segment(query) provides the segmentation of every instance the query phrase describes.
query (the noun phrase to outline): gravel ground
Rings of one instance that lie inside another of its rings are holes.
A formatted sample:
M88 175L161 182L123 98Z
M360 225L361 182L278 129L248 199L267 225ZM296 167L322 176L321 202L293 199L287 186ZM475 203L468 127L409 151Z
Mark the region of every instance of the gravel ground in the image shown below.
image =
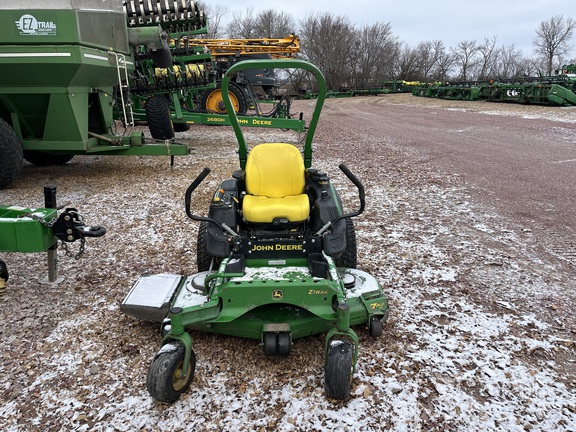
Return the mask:
M47 274L44 254L3 254L11 274L0 312L0 420L5 431L64 431L77 430L119 431L192 430L205 431L388 430L576 430L576 349L574 339L574 268L541 251L534 233L476 199L460 177L436 170L402 147L403 136L372 136L350 124L336 107L345 104L373 103L371 98L328 100L315 141L314 166L328 173L341 192L347 209L356 206L355 190L336 167L343 161L365 183L368 209L355 222L359 245L359 268L377 276L390 298L391 314L383 339L372 341L360 327L360 357L349 401L327 400L322 391L323 336L296 341L289 359L266 359L255 341L194 332L197 371L191 389L172 406L154 403L144 389L148 365L159 347L158 327L122 315L118 305L142 272L189 274L195 271L196 224L185 218L183 192L205 165L213 171L197 192L192 208L200 214L206 211L211 193L237 166L234 136L228 127L195 127L179 137L191 143L193 154L177 159L172 170L166 157L79 157L57 169L25 165L20 179L0 194L0 202L35 208L43 205L42 186L57 185L59 203L77 207L89 225L103 224L108 230L105 237L88 241L85 255L77 261L59 253L59 270L65 281L53 286L38 283ZM423 99L405 95L385 95L385 103L413 106L416 117L420 106L493 113L496 118L507 116L550 118L560 122L574 122L574 110ZM248 130L248 142L299 139L293 132ZM309 114L311 101L299 101L299 109Z

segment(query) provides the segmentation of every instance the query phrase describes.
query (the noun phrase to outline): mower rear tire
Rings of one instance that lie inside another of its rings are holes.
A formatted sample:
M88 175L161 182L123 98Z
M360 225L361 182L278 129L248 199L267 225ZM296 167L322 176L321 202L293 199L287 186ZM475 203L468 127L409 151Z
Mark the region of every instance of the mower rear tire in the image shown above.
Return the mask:
M175 135L174 128L170 116L170 108L168 99L162 96L157 96L146 99L145 108L148 125L152 138L160 140L173 139Z
M357 266L357 246L356 239L355 230L353 222L351 218L345 218L346 230L345 234L346 240L346 248L340 257L335 260L336 267L340 267L353 268L354 270Z
M351 390L353 368L354 346L349 341L336 339L331 341L328 349L325 367L325 391L328 396L336 399L343 400L349 397Z
M0 117L0 189L7 187L19 174L21 170L23 162L23 153L20 141L13 128L4 120Z
M214 257L210 255L207 251L207 238L208 222L202 221L199 226L198 230L197 243L197 264L198 272L203 272L209 270Z
M157 353L152 362L149 369L147 379L147 387L148 391L153 398L159 402L168 403L173 403L188 389L193 379L195 370L195 354L193 350L191 353L190 364L186 376L180 376L183 369L185 354L185 347L180 343L168 343Z

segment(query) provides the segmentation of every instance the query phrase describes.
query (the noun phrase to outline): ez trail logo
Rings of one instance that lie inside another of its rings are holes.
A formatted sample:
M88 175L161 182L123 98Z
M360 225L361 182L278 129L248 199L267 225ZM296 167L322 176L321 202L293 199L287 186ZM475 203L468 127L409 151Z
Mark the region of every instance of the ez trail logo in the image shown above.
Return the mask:
M39 21L33 16L29 14L26 14L21 16L19 20L15 22L18 29L21 35L32 35L39 36L56 35L57 27L55 23L51 21Z

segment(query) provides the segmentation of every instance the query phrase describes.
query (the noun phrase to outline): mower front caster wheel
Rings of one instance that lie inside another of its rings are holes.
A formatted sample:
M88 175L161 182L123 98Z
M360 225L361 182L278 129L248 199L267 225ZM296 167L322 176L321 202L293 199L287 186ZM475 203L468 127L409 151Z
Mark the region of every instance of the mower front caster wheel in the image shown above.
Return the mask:
M170 343L163 346L161 350L155 356L150 366L147 378L147 387L148 391L153 398L159 402L172 403L176 401L189 387L193 379L195 370L195 354L193 350L191 354L187 375L182 376L185 356L185 349L183 345L179 343Z
M277 355L282 356L289 356L291 349L291 339L289 333L263 333L263 349L266 356L273 356Z
M383 323L381 318L374 316L370 318L369 327L369 335L374 338L380 337L383 333Z
M336 399L343 400L349 397L351 389L354 359L354 345L348 341L342 340L332 340L329 346L325 366L325 391L328 396Z

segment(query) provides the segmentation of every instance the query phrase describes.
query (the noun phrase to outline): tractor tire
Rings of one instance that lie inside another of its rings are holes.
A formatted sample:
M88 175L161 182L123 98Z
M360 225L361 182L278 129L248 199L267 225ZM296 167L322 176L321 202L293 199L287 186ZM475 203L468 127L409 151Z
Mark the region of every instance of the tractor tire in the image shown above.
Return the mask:
M174 127L170 117L170 108L168 99L161 96L156 96L146 100L145 107L146 114L148 125L152 138L160 140L166 140L173 139L175 135Z
M200 105L203 109L209 113L226 114L226 109L223 101L221 87L221 83L219 83L216 88L207 90L203 93ZM242 89L234 83L230 83L228 93L229 91L230 98L236 114L241 115L245 115L247 110L247 104L245 95Z
M19 174L21 170L23 162L23 153L20 141L14 130L7 122L0 118L0 189L7 187Z
M345 218L346 227L346 231L345 235L346 239L346 248L342 255L335 260L336 267L343 267L356 269L357 265L357 246L356 239L355 230L353 222L351 218Z
M63 165L70 161L75 155L67 155L53 154L40 151L35 151L29 150L24 152L24 159L36 166L48 166Z
M165 345L155 356L149 368L147 379L147 387L148 391L153 398L159 402L168 403L173 403L188 389L193 379L195 370L195 354L192 350L188 372L184 377L180 376L183 366L185 355L185 351L184 346L180 343L170 343Z
M325 391L328 396L336 399L343 400L349 397L351 391L351 387L353 371L353 366L354 348L353 344L348 341L340 340L331 340L328 350L325 366Z

